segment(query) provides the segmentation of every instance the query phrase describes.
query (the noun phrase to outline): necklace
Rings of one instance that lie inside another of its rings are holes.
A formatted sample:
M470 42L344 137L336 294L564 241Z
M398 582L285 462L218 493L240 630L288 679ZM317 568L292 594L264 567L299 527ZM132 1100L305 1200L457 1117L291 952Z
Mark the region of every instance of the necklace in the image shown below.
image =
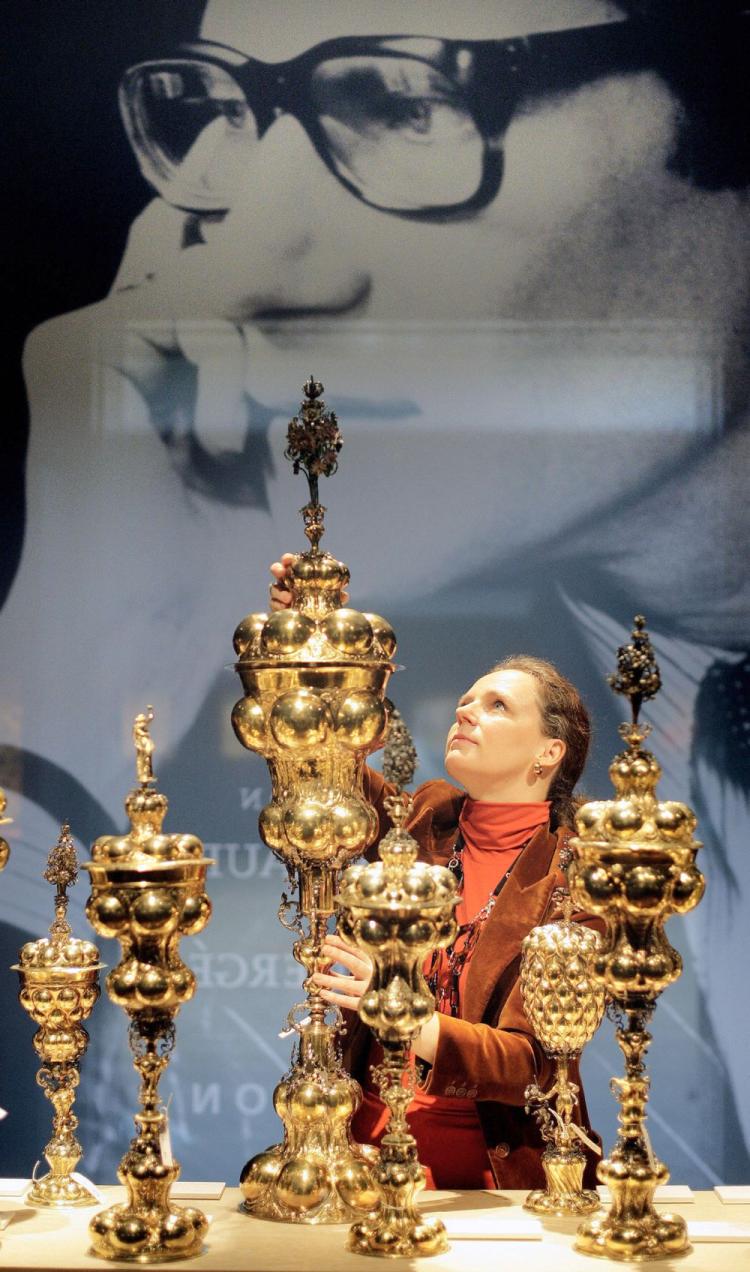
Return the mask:
M459 926L454 940L444 951L450 981L439 984L439 977L441 966L441 951L434 950L426 982L436 999L437 1010L447 1012L454 1017L459 1017L459 981L464 968L472 954L486 922L495 906L498 897L509 877L516 862L526 846L527 841L521 847L512 864L490 893L486 902L470 921ZM459 830L447 867L454 875L458 884L459 892L463 892L463 859L464 839Z

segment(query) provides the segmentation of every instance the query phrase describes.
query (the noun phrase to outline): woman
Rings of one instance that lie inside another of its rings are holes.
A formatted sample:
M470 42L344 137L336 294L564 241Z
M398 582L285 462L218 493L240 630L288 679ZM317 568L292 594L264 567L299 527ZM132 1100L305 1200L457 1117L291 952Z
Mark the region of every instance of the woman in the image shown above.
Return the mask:
M433 958L430 974L438 1009L414 1042L421 1081L408 1114L430 1188L527 1188L543 1186L542 1141L534 1119L524 1111L525 1089L533 1081L546 1084L552 1069L531 1031L522 1004L519 982L520 944L530 929L558 915L565 878L562 872L574 806L573 791L583 769L590 741L590 719L576 689L549 662L524 655L507 658L477 680L461 698L446 741L445 768L464 790L441 780L427 782L416 791L407 827L420 844L422 859L451 868L460 882L459 933L452 947ZM379 1047L354 1013L348 1017L344 1059L350 1071L363 1083L364 1100L351 1125L358 1142L379 1143L387 1115L370 1076L370 1066L379 1059ZM344 970L316 974L326 1001L355 1013L370 978L371 964L338 936L329 936L323 952ZM366 769L365 793L381 815L381 830L387 827L382 801L389 789L380 774ZM290 556L270 567L277 581L271 588L271 606L282 609L290 603L284 577ZM579 1119L588 1129L588 1118L581 1093ZM593 1159L589 1159L586 1185L593 1186Z

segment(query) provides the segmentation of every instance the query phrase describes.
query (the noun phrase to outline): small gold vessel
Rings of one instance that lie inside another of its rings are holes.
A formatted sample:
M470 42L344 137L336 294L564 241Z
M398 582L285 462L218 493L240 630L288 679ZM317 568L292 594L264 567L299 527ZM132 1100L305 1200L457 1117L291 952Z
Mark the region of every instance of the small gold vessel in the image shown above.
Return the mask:
M527 1112L534 1110L547 1146L541 1158L547 1187L530 1192L523 1206L534 1213L558 1215L584 1215L600 1208L598 1192L582 1188L586 1160L580 1144L598 1149L573 1118L579 1089L569 1076L570 1059L577 1059L598 1028L605 1009L605 992L593 974L593 959L601 940L595 931L572 922L572 900L567 892L562 900L563 919L534 928L523 940L520 982L525 1012L546 1053L556 1062L554 1084L545 1092L535 1082L526 1088Z
M272 800L260 813L260 836L285 866L298 900L283 898L278 918L295 934L294 955L305 969L305 1001L290 1009L286 1026L298 1036L291 1068L274 1091L274 1106L284 1125L284 1141L253 1157L240 1175L245 1209L256 1217L299 1223L337 1223L371 1211L379 1202L372 1171L375 1150L353 1144L349 1122L361 1099L360 1086L343 1070L336 1038L337 1010L328 1008L312 976L325 968L322 952L340 870L365 851L377 833L377 817L363 795L362 775L365 758L379 744L386 726L385 688L392 670L395 636L385 619L347 607L342 596L350 578L347 566L320 549L325 509L318 500L318 478L334 474L342 441L336 418L322 400L323 386L312 378L304 386L305 400L289 427L286 457L307 475L310 497L302 512L311 549L296 556L290 567L291 608L273 613L252 613L240 622L234 634L236 666L245 693L232 712L232 725L242 745L264 756L271 772Z
M170 1188L181 1172L169 1145L167 1115L157 1091L175 1043L175 1018L181 1006L193 997L197 981L179 955L180 939L201 932L211 917L211 904L205 890L206 872L212 861L204 856L201 841L191 834L165 834L161 828L169 805L166 797L155 789L152 765L153 744L149 732L153 709L137 716L133 727L138 783L124 802L132 826L126 835L101 837L92 845L92 860L84 866L92 880L86 915L97 933L120 940L122 959L106 979L109 997L126 1011L130 1019L129 1040L140 1079L140 1110L135 1116L137 1132L119 1166L118 1177L127 1190L127 1201L96 1214L89 1225L93 1253L102 1258L150 1263L199 1255L209 1223L201 1211L193 1207L179 1207L170 1200Z
M51 1170L40 1178L35 1178L25 1200L39 1207L66 1207L96 1204L97 1196L73 1174L83 1152L74 1134L79 1121L72 1110L79 1081L79 1064L90 1040L82 1022L88 1018L99 996L99 972L103 967L95 944L75 938L67 918L68 901L67 890L77 879L78 865L74 843L67 823L62 826L58 842L50 852L43 878L56 886L55 915L47 937L23 945L14 969L19 975L21 1004L39 1027L32 1042L42 1065L35 1078L54 1108L53 1135L43 1152Z
M458 900L455 878L448 869L417 862L418 844L403 826L411 804L408 794L401 792L385 800L393 826L380 843L378 862L350 867L343 876L338 897L340 933L374 962L372 981L360 1000L359 1015L383 1045L383 1062L372 1070L390 1114L374 1173L382 1204L375 1214L359 1219L350 1230L348 1248L360 1254L406 1258L443 1253L448 1247L444 1223L438 1218L419 1214L415 1195L424 1187L425 1175L418 1159L417 1146L406 1119L406 1110L414 1095L415 1079L408 1053L418 1033L434 1013L435 1003L422 971L426 956L432 951L447 946L457 933L454 913ZM393 710L383 767L384 778L400 787L413 779L415 754L406 728Z
M618 672L608 678L613 690L630 698L632 721L619 727L627 749L616 756L609 770L615 790L615 800L590 802L576 813L577 836L570 841L575 856L568 872L574 901L607 920L607 935L595 959L595 974L613 1001L610 1010L617 1021L616 1038L625 1058L626 1077L612 1080L620 1103L618 1140L609 1158L600 1163L597 1178L611 1190L612 1204L608 1213L586 1220L578 1230L576 1249L589 1254L622 1261L665 1259L689 1252L687 1225L679 1215L654 1210L654 1191L669 1180L669 1169L653 1155L645 1124L649 1082L644 1058L652 1036L646 1031L659 994L681 974L683 961L664 935L664 921L673 914L686 914L700 902L706 884L694 861L701 844L694 839L696 816L685 803L657 800L656 787L662 771L655 757L642 746L651 728L638 722L640 706L657 693L662 682L642 616L636 616L631 643L618 649Z

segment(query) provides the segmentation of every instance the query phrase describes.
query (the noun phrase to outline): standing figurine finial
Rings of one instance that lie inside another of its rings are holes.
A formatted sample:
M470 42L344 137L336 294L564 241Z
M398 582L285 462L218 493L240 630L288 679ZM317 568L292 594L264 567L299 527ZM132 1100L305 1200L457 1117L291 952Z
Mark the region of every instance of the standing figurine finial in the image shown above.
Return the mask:
M138 781L143 786L155 783L152 762L154 744L149 731L149 727L154 718L154 710L152 706L148 705L145 713L139 713L134 719L132 735L136 753L136 768Z

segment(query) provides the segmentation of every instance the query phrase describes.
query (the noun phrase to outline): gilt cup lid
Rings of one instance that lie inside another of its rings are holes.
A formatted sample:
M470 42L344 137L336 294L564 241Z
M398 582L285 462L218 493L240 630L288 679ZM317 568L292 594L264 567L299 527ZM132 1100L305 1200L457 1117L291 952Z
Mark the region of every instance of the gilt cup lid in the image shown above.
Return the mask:
M56 887L55 914L48 936L25 943L19 952L19 962L13 969L21 972L40 971L51 975L56 973L71 974L103 967L98 948L91 941L74 937L66 914L69 902L67 891L77 880L79 868L75 846L68 823L63 823L57 843L49 853L44 878Z
M303 388L305 396L298 414L289 423L285 456L291 461L295 473L303 472L308 482L309 498L301 511L310 548L295 557L289 568L288 581L292 597L291 608L273 613L261 612L248 614L237 626L233 640L238 669L247 665L304 664L353 662L389 664L396 649L396 639L392 627L382 616L345 606L344 595L351 574L345 564L320 548L326 509L319 501L319 479L336 473L343 439L335 413L327 408L322 397L323 385L311 375Z
M411 797L403 788L413 780L417 762L417 755L410 733L397 708L392 705L383 757L383 777L395 791L383 801L393 824L379 845L379 861L351 866L342 876L337 901L348 909L419 914L456 905L459 901L456 878L448 869L417 861L418 844L405 828L411 805Z
M168 798L156 789L153 768L154 743L150 735L150 725L154 718L154 709L150 706L135 717L132 736L136 754L136 768L138 783L128 794L125 800L125 808L130 821L130 829L125 834L101 836L92 844L91 861L83 866L88 870L97 865L126 869L148 869L193 861L206 861L202 842L195 835L183 833L165 833L162 828L168 808Z
M661 678L643 616L636 615L630 642L617 651L617 671L607 678L614 691L627 697L631 705L631 720L620 725L619 732L627 747L614 757L608 771L615 790L615 799L586 802L576 812L575 823L579 843L603 843L614 848L631 846L636 843L641 847L673 845L688 848L696 848L693 836L698 821L691 808L682 802L658 799L656 790L662 770L655 756L643 746L652 726L639 722L639 715L642 704L656 696L661 686Z

